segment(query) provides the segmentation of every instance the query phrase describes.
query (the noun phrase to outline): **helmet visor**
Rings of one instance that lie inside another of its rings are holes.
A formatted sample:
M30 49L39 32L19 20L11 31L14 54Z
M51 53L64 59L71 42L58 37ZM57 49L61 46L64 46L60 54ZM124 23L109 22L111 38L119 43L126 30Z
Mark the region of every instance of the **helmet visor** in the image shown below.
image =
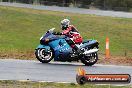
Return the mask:
M63 27L67 27L67 23L61 23L62 28Z

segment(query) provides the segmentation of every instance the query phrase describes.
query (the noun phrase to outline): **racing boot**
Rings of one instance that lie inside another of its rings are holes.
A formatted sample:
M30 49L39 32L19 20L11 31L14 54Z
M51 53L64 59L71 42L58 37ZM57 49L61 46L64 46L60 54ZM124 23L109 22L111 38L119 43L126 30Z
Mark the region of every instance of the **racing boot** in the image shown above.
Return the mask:
M83 51L82 51L76 46L73 47L73 48L77 53L79 56L83 56Z

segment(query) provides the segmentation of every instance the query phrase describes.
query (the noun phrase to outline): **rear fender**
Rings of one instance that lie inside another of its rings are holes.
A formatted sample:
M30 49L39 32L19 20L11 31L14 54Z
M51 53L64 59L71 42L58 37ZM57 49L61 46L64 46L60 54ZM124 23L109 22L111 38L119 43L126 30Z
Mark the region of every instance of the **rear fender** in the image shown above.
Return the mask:
M89 44L85 46L88 47L93 48L96 47L97 49L99 44L97 40L92 40L87 43Z
M86 47L98 47L99 43L98 44L97 40L90 40L86 42L81 46L81 48Z
M88 43L88 45L93 45L98 43L97 40L90 40Z

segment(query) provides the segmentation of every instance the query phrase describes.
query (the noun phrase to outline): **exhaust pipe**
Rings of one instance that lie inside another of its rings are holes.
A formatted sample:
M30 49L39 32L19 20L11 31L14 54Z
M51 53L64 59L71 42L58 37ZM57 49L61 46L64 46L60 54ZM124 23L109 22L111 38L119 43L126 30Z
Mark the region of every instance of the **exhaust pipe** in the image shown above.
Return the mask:
M99 51L99 49L91 49L89 50L84 52L83 54L91 54Z

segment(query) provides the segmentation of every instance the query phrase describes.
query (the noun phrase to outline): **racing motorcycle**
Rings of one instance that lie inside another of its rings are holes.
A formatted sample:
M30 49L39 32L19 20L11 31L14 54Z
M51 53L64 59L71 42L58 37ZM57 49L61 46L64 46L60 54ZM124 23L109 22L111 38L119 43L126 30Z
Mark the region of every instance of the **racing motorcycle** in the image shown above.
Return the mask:
M99 44L97 40L86 40L84 41L80 44L76 44L76 45L83 53L83 55L78 55L78 53L74 50L72 48L67 42L66 39L69 38L65 35L54 35L53 33L55 28L53 28L49 30L40 38L40 43L36 49L35 50L35 55L38 60L43 63L47 63L51 61L53 58L55 62L56 61L68 62L75 61L80 61L84 64L88 66L92 66L93 65L97 62L98 58L98 53L97 53L99 49Z

